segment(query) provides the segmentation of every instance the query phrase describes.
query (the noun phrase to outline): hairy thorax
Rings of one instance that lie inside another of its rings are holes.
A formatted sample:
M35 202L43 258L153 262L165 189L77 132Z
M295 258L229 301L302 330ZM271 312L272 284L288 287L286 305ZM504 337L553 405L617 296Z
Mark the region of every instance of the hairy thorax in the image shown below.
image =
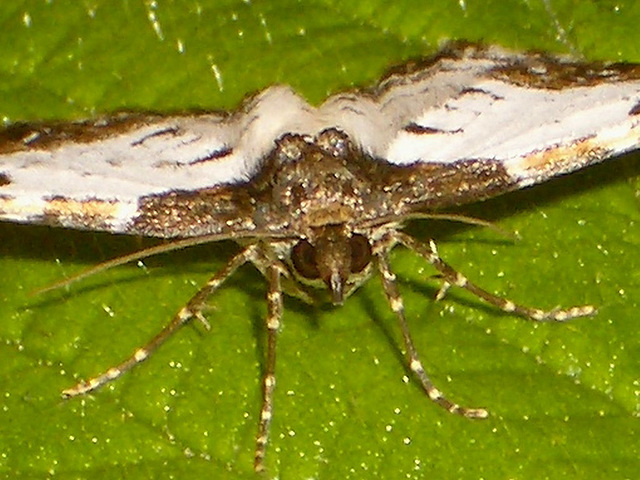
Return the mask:
M362 209L363 199L368 196L370 183L357 171L354 150L345 134L335 129L331 129L323 132L312 140L299 135L287 135L281 139L272 156L273 167L277 170L271 186L272 204L287 211L295 229L302 233L311 234L310 230L329 225L346 224L354 221Z

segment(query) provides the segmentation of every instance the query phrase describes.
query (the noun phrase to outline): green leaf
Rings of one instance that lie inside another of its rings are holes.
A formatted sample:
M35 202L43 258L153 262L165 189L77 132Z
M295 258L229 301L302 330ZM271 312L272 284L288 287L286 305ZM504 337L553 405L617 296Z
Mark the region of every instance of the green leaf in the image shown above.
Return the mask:
M287 297L283 331L279 337L278 385L267 461L272 475L284 478L634 478L640 469L638 442L640 343L635 327L640 276L637 154L464 210L497 223L502 229L519 232L523 240L505 239L486 229L422 222L410 228L420 239L436 238L443 257L484 288L525 304L545 308L592 303L600 308L595 318L540 325L500 313L465 292L452 290L441 303L432 301L439 285L430 268L412 253L398 250L393 257L414 338L433 381L455 402L488 408L493 416L482 422L452 416L429 401L409 374L401 350L401 337L377 279L373 279L339 309L307 306ZM153 244L141 239L3 223L0 227L0 348L2 393L0 401L0 477L5 478L251 478L263 356L264 281L254 269L243 268L211 302L210 333L195 324L184 328L147 362L108 387L84 398L61 401L58 392L120 361L156 333L237 248L232 244L202 246L108 271L64 291L33 297L27 293L107 259ZM508 1L470 2L317 2L271 1L162 2L4 1L0 6L0 113L6 120L71 119L123 109L166 111L234 108L246 95L278 82L290 84L315 103L334 91L372 84L390 65L434 52L442 39L456 38L581 55L589 59L640 61L639 8L634 2Z

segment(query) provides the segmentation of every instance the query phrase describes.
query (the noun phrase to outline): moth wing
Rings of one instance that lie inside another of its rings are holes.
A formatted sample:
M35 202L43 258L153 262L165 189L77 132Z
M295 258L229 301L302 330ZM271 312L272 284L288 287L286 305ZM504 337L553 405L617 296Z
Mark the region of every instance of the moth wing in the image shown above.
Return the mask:
M139 233L132 227L143 199L173 192L207 192L248 181L258 170L263 159L272 149L277 138L288 131L292 123L306 116L310 107L287 87L273 87L251 99L234 115L218 114L159 116L126 114L84 122L44 125L15 125L0 131L0 218L17 222L54 224L77 229L107 230L112 232ZM213 231L226 229L225 224L216 225L216 219L209 210L207 217ZM170 232L158 230L141 233L164 236Z
M426 63L410 65L391 74L372 91L363 95L349 94L333 96L321 107L325 115L338 119L338 124L371 156L394 165L420 165L433 164L443 176L460 165L476 164L477 179L498 171L511 180L504 183L504 190L524 187L637 148L640 142L640 67L636 65L578 63L567 57L552 57L539 54L509 52L500 48L464 45L443 53ZM447 199L452 205L461 201L453 190ZM493 189L493 195L500 193L501 189Z

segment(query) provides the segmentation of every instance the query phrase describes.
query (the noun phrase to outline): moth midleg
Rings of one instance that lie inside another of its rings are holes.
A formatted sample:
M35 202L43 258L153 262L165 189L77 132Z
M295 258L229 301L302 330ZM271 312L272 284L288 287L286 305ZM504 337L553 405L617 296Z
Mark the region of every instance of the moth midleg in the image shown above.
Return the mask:
M442 292L451 286L455 286L466 289L476 296L508 313L513 313L537 321L555 321L562 322L573 318L593 315L596 311L595 307L588 305L571 307L566 309L559 309L545 310L523 306L504 298L490 293L474 284L464 276L440 258L434 240L430 241L428 246L408 235L401 232L394 232L394 237L398 242L413 250L423 257L440 272L445 282L445 286ZM439 292L438 297L442 297L443 293Z
M399 323L402 334L409 363L410 370L416 375L428 397L437 404L452 413L458 414L470 418L485 418L489 415L485 409L479 408L471 408L463 407L449 400L436 388L427 375L421 362L410 333L406 320L403 301L398 289L395 274L391 271L388 256L388 249L384 249L377 253L378 266L382 279L383 287L391 309L395 313Z
M268 288L267 299L268 309L266 321L267 331L267 355L265 372L263 378L263 400L256 440L256 448L254 460L254 468L257 473L265 470L264 462L269 434L269 429L273 412L273 396L276 384L275 368L276 364L276 353L277 335L280 327L283 310L281 275L280 267L271 264L267 269L266 274L268 281Z
M182 326L193 318L198 318L208 329L208 323L202 313L207 298L213 294L227 278L231 276L239 267L258 258L259 254L259 247L255 244L249 246L235 256L200 289L159 333L143 346L136 349L132 355L122 362L85 382L81 382L70 388L63 391L61 396L68 398L84 394L94 390L119 377L146 359Z

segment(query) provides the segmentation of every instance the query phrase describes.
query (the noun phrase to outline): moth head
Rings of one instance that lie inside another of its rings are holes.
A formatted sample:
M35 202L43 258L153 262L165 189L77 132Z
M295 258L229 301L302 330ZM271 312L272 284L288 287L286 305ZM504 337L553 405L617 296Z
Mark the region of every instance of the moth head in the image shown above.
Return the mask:
M332 303L337 305L342 304L344 299L360 282L360 277L366 275L367 267L371 264L372 255L370 243L364 235L348 232L344 225L333 225L319 228L310 239L301 239L293 248L291 254L291 260L293 268L298 276L304 281L311 283L322 282L330 291Z

